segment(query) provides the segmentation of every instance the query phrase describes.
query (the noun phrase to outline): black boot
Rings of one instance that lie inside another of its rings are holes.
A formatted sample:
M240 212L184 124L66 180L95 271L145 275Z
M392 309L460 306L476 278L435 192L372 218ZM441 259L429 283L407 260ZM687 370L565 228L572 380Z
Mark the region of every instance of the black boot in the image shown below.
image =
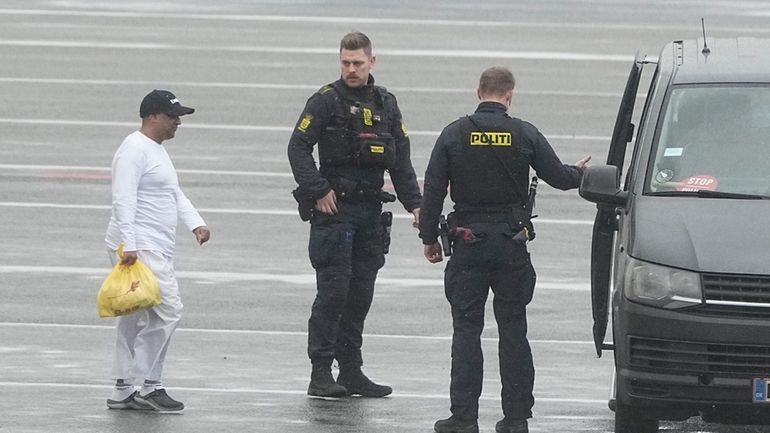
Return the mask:
M479 429L477 420L461 420L452 416L449 418L437 421L434 425L434 431L437 433L478 433Z
M331 366L326 364L313 364L310 383L308 389L307 394L312 396L327 397L342 397L348 394L345 387L340 385L335 382L331 372Z
M340 372L336 383L346 388L349 395L360 395L366 397L383 397L392 393L392 388L389 386L377 384L373 382L361 371L361 367L356 365L344 365L340 367Z
M512 419L506 417L496 423L495 430L496 433L528 433L528 423L526 419Z

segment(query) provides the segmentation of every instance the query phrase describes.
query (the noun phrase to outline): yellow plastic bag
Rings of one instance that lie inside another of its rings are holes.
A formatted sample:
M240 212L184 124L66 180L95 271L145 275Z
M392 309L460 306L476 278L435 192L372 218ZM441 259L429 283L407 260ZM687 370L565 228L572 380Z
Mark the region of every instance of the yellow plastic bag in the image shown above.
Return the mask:
M148 308L161 303L160 291L157 279L150 269L138 259L132 266L126 266L118 263L104 281L98 293L98 311L100 317L113 317L128 314L141 309ZM123 258L123 244L118 247L118 255Z

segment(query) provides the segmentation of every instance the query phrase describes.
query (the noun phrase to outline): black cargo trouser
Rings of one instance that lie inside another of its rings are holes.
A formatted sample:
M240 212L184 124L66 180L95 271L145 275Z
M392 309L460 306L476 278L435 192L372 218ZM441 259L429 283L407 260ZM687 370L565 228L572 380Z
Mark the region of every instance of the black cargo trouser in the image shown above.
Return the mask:
M330 364L335 357L340 365L351 364L360 366L363 362L361 351L364 323L373 298L375 280L378 271L384 264L384 241L387 234L381 223L381 205L377 203L359 203L337 202L339 213L332 215L317 214L311 221L309 252L311 263L316 271L317 291L310 315L308 333L308 355L314 364Z
M453 329L450 394L452 414L461 419L473 420L478 418L478 400L482 391L483 373L483 357L480 338L484 325L485 305L490 287L494 294L493 306L499 334L499 361L502 386L502 406L504 416L517 419L531 418L534 399L532 393L534 381L534 368L531 351L526 335L527 331L526 306L532 299L536 276L525 245L511 239L514 233L509 223L475 223L465 225L473 230L476 240L470 242L456 241L454 252L445 270L445 294L451 306Z

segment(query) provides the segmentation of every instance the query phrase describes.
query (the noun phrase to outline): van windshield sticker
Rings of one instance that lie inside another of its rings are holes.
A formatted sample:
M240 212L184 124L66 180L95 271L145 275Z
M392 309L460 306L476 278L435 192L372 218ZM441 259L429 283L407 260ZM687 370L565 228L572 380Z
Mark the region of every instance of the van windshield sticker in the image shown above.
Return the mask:
M673 170L669 169L664 169L660 171L659 171L657 175L656 176L656 181L659 183L663 183L668 182L672 180L674 176L674 174Z
M664 152L664 156L666 157L673 156L681 156L683 152L683 148L681 147L678 147L674 148L666 148Z
M714 177L710 175L704 175L699 175L691 176L678 183L677 187L677 191L683 191L687 192L692 191L707 190L716 191L718 186L718 180Z

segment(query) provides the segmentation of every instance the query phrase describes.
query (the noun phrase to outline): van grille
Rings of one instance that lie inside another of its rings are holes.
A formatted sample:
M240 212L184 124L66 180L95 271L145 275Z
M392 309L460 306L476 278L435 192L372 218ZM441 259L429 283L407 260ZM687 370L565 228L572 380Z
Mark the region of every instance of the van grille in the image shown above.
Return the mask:
M706 300L764 304L770 307L770 276L731 275L703 274L703 287Z
M703 290L706 302L705 306L693 308L690 312L695 314L713 316L751 318L757 318L766 319L770 318L770 276L710 274L702 274Z
M707 373L736 374L770 377L770 346L764 346L721 344L714 344L667 340L630 336L629 341L631 363L635 366L696 374Z

